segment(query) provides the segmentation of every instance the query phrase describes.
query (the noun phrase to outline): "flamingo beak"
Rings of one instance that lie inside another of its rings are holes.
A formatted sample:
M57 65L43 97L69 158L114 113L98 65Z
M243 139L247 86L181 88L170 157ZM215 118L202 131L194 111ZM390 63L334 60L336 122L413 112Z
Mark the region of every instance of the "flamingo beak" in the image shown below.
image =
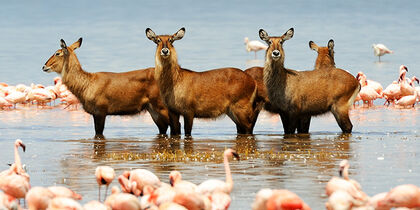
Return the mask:
M23 151L24 153L26 149L26 146L22 143L19 145L22 147Z
M420 80L417 78L415 78L415 82L416 80L418 84L420 84Z
M359 72L356 77L357 80L359 80L360 76L361 76Z
M408 68L405 66L404 65L404 69L408 72Z
M232 152L232 155L239 161L240 161L240 157L238 153L234 152Z
M339 172L339 176L342 177L343 175L343 173L344 167L340 167Z
M171 186L173 187L174 185L174 181L172 177L171 177L169 181Z

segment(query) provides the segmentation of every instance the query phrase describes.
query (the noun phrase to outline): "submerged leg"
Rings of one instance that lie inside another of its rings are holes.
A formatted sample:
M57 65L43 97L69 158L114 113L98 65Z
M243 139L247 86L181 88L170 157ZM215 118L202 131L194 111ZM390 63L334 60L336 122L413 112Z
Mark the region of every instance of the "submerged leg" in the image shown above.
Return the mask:
M95 139L105 139L104 135L103 134L104 127L105 123L106 115L93 115L94 120L95 132Z
M285 134L294 134L296 130L297 126L297 120L295 116L291 116L287 113L283 112L280 113L280 118L281 118Z
M184 119L184 127L185 137L191 137L192 127L193 125L194 115L190 114L192 115L183 115Z
M341 105L334 104L331 111L333 114L337 122L343 133L351 133L353 125L352 124L349 117L349 111L348 107L344 105L340 106Z
M179 121L179 114L174 113L170 111L169 112L169 120L171 129L170 133L172 134L170 135L180 135L181 133L181 127Z
M297 126L297 133L309 133L310 122L311 120L311 116L301 116L299 120Z

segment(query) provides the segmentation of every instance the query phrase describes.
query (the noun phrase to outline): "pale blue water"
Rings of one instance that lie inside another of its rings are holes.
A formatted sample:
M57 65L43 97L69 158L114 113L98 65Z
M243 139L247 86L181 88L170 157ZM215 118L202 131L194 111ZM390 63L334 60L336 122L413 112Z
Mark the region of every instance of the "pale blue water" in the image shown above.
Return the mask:
M419 75L420 60L418 54L420 39L419 16L420 1L211 1L207 2L189 1L68 1L29 1L3 3L0 8L0 81L13 85L37 83L51 85L55 75L42 72L41 68L49 57L59 48L59 41L62 37L69 45L83 36L83 45L76 52L83 67L87 72L110 71L120 72L154 66L155 44L147 39L144 31L148 26L158 34L172 34L182 27L186 27L186 34L182 40L175 42L180 64L184 67L197 71L228 66L243 68L262 64L263 52L258 52L258 60L254 60L254 54L245 52L243 38L258 39L258 29L263 28L271 35L281 35L291 27L295 29L294 37L284 44L286 56L285 66L293 69L308 70L313 67L316 55L307 45L310 40L324 47L331 38L335 40L335 59L337 66L355 74L360 71L385 86L397 79L399 66L404 63L409 69L408 76ZM242 153L244 160L232 163L232 170L235 183L231 209L249 209L256 192L263 187L286 188L296 192L314 209L323 209L325 200L324 186L331 176L337 175L336 166L341 159L348 158L351 164L351 176L360 182L369 196L387 190L398 184L411 183L419 185L419 109L397 110L380 107L373 109L359 109L352 111L354 134L348 138L339 138L339 129L331 115L320 116L312 121L310 138L283 139L281 122L263 115L257 124L255 140L237 140L233 123L227 118L214 121L198 121L194 125L192 142L169 143L155 138L157 130L147 115L126 118L116 117L108 118L105 130L108 142L97 142L90 139L93 135L93 123L89 116L80 111L70 112L59 109L39 110L22 108L11 111L0 111L0 170L6 169L5 163L12 162L12 146L15 139L20 138L28 144L28 152L22 155L23 160L28 166L32 186L63 184L84 195L83 203L96 198L97 189L93 175L95 166L105 164L115 167L118 174L130 168L146 168L156 173L165 182L170 170L179 169L186 179L199 183L208 177L224 178L221 161L202 162L198 161L159 161L152 159L121 160L114 157L113 153L152 153L166 149L178 151L210 153L213 149L220 152L227 147L234 147ZM371 47L372 43L384 43L395 53L382 57L382 63L378 63ZM267 152L272 150L291 155L286 161L249 155ZM309 149L315 157L304 156ZM376 105L382 104L384 100L377 100Z

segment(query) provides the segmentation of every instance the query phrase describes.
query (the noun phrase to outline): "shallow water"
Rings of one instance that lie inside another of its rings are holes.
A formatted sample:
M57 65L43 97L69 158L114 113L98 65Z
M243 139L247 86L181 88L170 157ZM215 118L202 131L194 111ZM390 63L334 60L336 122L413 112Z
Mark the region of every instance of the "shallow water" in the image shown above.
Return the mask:
M332 37L335 42L335 61L338 67L345 69L354 75L363 70L367 76L385 86L398 78L398 67L404 63L409 69L408 76L419 75L420 62L418 58L419 28L418 1L315 1L238 1L192 1L129 1L119 2L73 1L69 2L53 1L10 2L0 7L0 81L13 85L37 83L50 85L56 75L42 72L41 67L59 46L59 39L64 38L68 45L83 36L83 45L76 52L84 69L91 72L104 71L120 72L153 66L155 45L146 38L144 31L148 26L158 34L171 34L186 26L186 37L175 43L180 63L183 67L198 71L227 66L242 68L263 65L264 52L257 52L257 58L245 51L243 40L246 35L252 40L258 39L258 29L263 28L271 35L281 35L291 27L295 29L294 37L285 43L285 66L294 69L312 69L316 55L308 46L309 39L324 47ZM418 177L420 171L419 156L420 151L419 106L414 109L396 109L380 106L384 101L379 99L373 109L358 108L350 112L355 131L349 136L343 136L330 113L313 119L309 136L284 137L281 123L277 117L263 112L258 120L254 137L237 137L235 126L227 117L215 120L195 120L192 139L169 139L156 136L157 130L148 114L130 117L107 117L105 131L106 141L93 140L93 123L91 117L82 111L68 111L61 108L47 109L23 107L10 111L0 111L0 170L7 169L6 163L13 162L13 141L20 137L27 145L27 152L21 155L31 177L31 186L66 185L84 196L83 203L97 198L97 186L93 175L96 165L109 165L115 168L117 173L134 168L145 168L155 172L163 181L168 181L169 170L182 171L184 179L199 183L208 178L225 179L221 154L225 148L234 148L241 154L241 161L230 161L235 184L232 199L231 209L249 209L256 192L263 187L286 188L297 193L314 209L323 209L326 199L324 188L327 181L337 174L337 165L341 159L350 159L350 176L359 181L368 195L386 191L399 184L409 183L420 185ZM382 62L378 63L371 47L372 43L385 43L395 54L382 56Z
M125 170L137 168L146 168L157 174L161 180L167 182L170 170L180 170L184 178L197 184L209 178L224 178L222 153L225 148L235 148L241 156L241 161L232 160L230 164L234 181L231 209L249 209L256 192L262 188L285 188L297 193L314 209L322 209L326 198L324 191L325 184L333 176L338 175L337 164L343 159L349 159L351 164L350 176L359 181L368 195L386 191L399 184L410 183L419 185L418 176L420 169L417 157L420 151L420 138L418 126L419 108L402 110L381 107L374 109L357 108L351 112L355 132L348 136L342 135L331 113L314 119L310 136L294 136L285 138L281 133L281 123L276 116L263 112L258 121L253 138L233 135L235 127L228 117L213 121L196 120L192 139L174 139L156 136L157 130L148 114L130 117L109 117L105 129L106 140L93 140L93 122L89 115L81 111L67 111L59 108L49 109L22 108L10 111L2 111L0 115L0 146L2 162L9 163L13 161L13 143L16 138L21 138L27 145L27 153L21 153L22 161L27 165L33 186L66 185L84 196L83 203L97 198L97 186L94 175L95 166L104 165L112 166L119 175ZM5 164L0 167L0 171L8 168Z

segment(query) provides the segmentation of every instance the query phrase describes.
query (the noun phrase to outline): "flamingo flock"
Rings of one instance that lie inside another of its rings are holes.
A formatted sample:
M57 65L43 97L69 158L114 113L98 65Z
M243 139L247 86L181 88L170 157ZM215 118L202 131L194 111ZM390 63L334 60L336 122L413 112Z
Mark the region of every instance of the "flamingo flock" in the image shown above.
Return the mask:
M72 94L62 82L61 77L55 77L54 80L54 85L49 86L45 86L41 84L32 84L29 86L23 84L13 85L9 85L5 83L0 83L0 110L7 109L16 108L17 104L27 106L32 105L36 105L36 107L47 107L47 103L54 103L56 99L59 99L61 103L65 105L65 109L72 106L77 109L79 102L76 96Z
M24 200L23 205L31 210L52 209L74 209L135 210L146 209L155 210L160 209L169 210L223 210L228 209L232 200L230 195L234 185L228 161L234 157L239 160L239 156L233 149L227 149L223 152L226 180L210 179L205 181L198 185L182 179L182 174L178 171L171 171L168 178L169 183L163 182L151 171L144 169L136 169L129 171L124 171L118 178L119 186L112 186L111 195L107 196L108 186L112 183L116 176L114 169L108 166L98 166L95 171L95 177L99 188L98 200L93 200L83 205L78 202L83 199L81 195L64 186L52 186L46 187L30 185L30 177L22 165L19 154L19 147L25 151L26 147L22 140L18 139L14 143L15 161L10 168L0 173L0 209L23 209L20 199ZM349 160L342 160L339 165L339 177L333 176L324 187L329 200L324 204L327 210L363 210L374 209L387 210L392 208L415 209L420 208L420 187L410 184L399 185L387 192L383 192L371 197L364 193L360 184L355 180L349 178ZM311 210L310 206L295 193L286 189L273 189L265 188L257 191L251 210ZM101 192L100 188L103 184L107 186L104 198L101 200Z
M355 100L355 104L362 100L364 106L371 107L373 106L373 101L381 98L385 99L385 104L394 106L398 108L410 108L414 107L419 102L420 98L420 87L415 84L419 84L419 80L415 75L411 79L406 76L408 69L405 65L401 65L399 69L399 74L398 79L393 82L384 89L382 85L378 82L371 80L367 79L367 76L362 72L358 72L356 77L361 85L361 89Z

